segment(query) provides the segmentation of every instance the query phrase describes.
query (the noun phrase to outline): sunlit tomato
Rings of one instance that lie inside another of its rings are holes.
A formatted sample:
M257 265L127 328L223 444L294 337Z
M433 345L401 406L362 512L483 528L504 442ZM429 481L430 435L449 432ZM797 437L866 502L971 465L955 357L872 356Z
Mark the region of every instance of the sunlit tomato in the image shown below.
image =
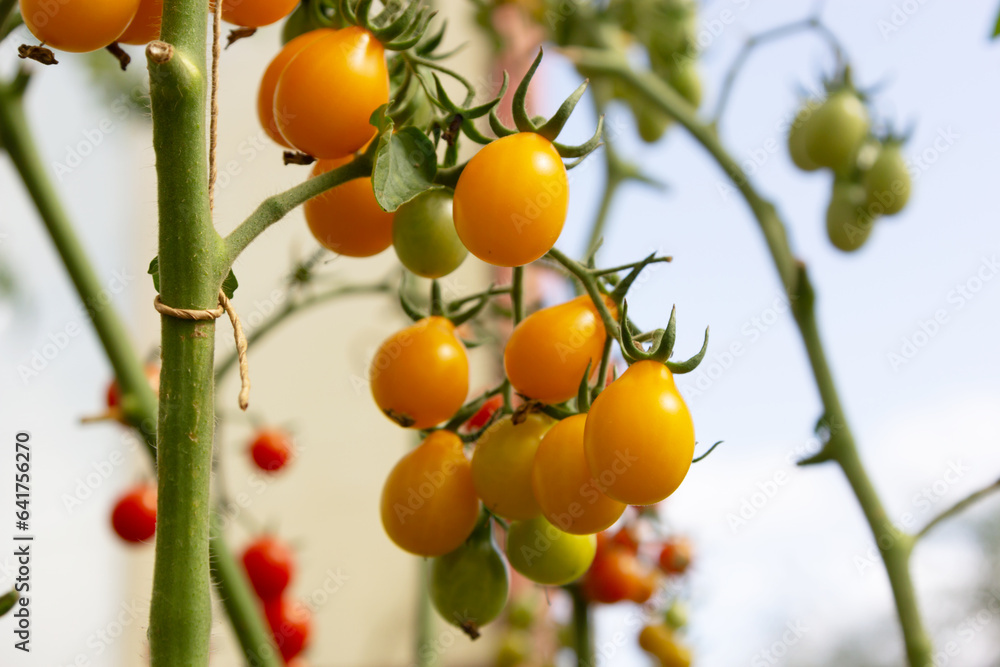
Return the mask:
M299 0L222 0L222 19L229 23L240 26L256 28L272 24L283 18L292 12L298 4Z
M389 418L406 427L426 429L450 418L461 408L467 396L469 381L469 364L465 347L457 337L451 321L441 317L427 317L389 337L379 348L372 361L369 375L373 396L377 405Z
M481 149L468 163L460 177L455 190L454 211L455 226L462 243L478 258L493 265L510 267L524 265L539 258L551 249L559 237L566 218L568 203L568 182L566 168L552 143L539 135L530 132L516 134L496 140Z
M116 377L109 385L106 394L106 402L109 409L120 408L121 400L121 391ZM155 364L147 364L143 369L150 387L157 396L159 392L159 366Z
M886 215L894 215L904 208L909 198L911 189L911 180L908 168L897 141L886 145L881 149L873 165L865 175L864 183L868 208Z
M495 413L502 408L505 399L500 395L494 395L487 399L476 413L466 422L465 426L468 431L474 432L489 423Z
M560 421L544 435L535 455L532 476L534 495L545 517L562 531L574 534L592 534L604 530L615 522L624 512L626 505L610 498L603 491L605 483L609 481L613 472L598 478L592 476L584 450L584 433L588 415L578 414Z
M541 510L532 491L532 472L536 451L542 438L554 423L552 419L541 413L528 414L522 423L515 425L512 417L508 416L493 424L478 440L472 458L472 474L477 494L487 508L492 512L507 519L522 520L537 516Z
M607 495L621 502L634 505L647 505L659 502L674 492L686 476L693 457L695 443L692 419L684 401L677 389L671 371L659 362L648 360L636 362L596 398L588 415L584 438L585 451L591 474L602 483Z
M163 0L140 0L136 14L125 31L117 40L121 44L141 45L159 39L163 7Z
M663 546L659 558L659 565L661 570L668 574L683 574L687 569L692 559L692 547L690 541L684 538L675 538L666 541Z
M639 646L658 659L663 667L690 667L693 659L690 650L677 643L672 630L663 624L645 626L639 636Z
M293 455L293 445L291 437L286 431L275 429L262 429L255 436L250 446L250 454L256 466L261 470L267 472L275 472L283 468Z
M269 64L262 77L257 100L257 107L258 117L262 127L270 138L287 149L292 147L281 134L275 120L275 93L279 79L285 68L301 50L318 39L332 33L331 29L319 29L298 36L287 43Z
M21 16L31 33L48 47L70 52L86 52L98 50L116 41L129 25L138 10L140 0L61 0L54 2L47 0L19 0Z
M797 112L795 119L790 126L787 142L790 156L795 166L804 171L815 171L821 167L810 158L805 145L805 127L814 110L814 103L810 102Z
M650 598L655 589L656 581L648 566L643 565L634 555L625 549L613 544L609 549L599 550L591 566L583 579L583 592L590 601L611 604L627 600L642 604Z
M606 337L605 329L593 301L586 294L565 303L537 311L526 318L515 328L504 349L504 365L506 374L516 392L545 403L560 403L576 396L589 362L593 376L598 372ZM613 314L617 311L608 297L604 297Z
M471 465L464 452L461 439L452 432L440 430L433 432L417 447L402 458L391 471L384 485L381 498L381 518L385 531L395 544L406 551L422 556L441 556L458 548L470 535L475 527L479 511L479 503L472 480Z
M311 613L305 605L299 602L295 602L283 597L279 597L265 602L265 615L280 653L286 662L291 660L303 651L309 642L311 631Z
M370 178L357 178L338 185L307 201L303 206L304 214L310 230L319 243L333 252L352 257L367 257L380 253L392 244L393 213L385 212L376 201ZM311 171L314 177L350 162L351 157L332 160L318 160Z
M262 536L249 545L243 553L242 561L249 579L258 596L265 601L279 597L289 585L294 568L294 557L292 551L282 541L270 536Z
M813 112L803 128L806 153L813 163L839 171L849 168L856 152L866 138L869 128L869 116L865 105L852 90L844 89L833 93Z
M832 244L842 251L851 252L859 249L868 239L874 226L876 219L868 210L864 187L856 183L835 181L827 211L826 218L827 234Z
M370 122L371 113L389 100L389 78L382 45L372 34L361 28L352 26L335 31L309 44L293 57L279 77L274 99L274 116L280 133L294 148L319 158L342 158L362 148L376 133Z
M425 191L399 207L395 213L392 230L392 242L400 262L414 274L427 278L439 278L450 273L459 267L466 258L468 251L456 234L452 212L453 208L453 194L450 190L439 189Z
M541 516L525 521L511 522L507 535L506 551L510 565L523 576L539 584L555 586L567 584L581 577L591 565L596 551L596 538L592 535L572 535L559 530Z
M119 537L128 542L143 542L154 536L157 512L157 495L156 486L149 484L141 484L127 491L116 503L111 516L112 527Z

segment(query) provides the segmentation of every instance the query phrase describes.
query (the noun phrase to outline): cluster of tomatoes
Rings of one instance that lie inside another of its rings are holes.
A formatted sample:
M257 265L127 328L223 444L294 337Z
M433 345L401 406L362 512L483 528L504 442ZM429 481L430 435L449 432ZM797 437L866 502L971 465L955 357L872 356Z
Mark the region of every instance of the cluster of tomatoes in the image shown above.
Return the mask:
M265 616L277 646L287 665L307 647L311 633L311 613L305 605L290 598L285 595L295 570L294 555L288 546L274 537L265 535L257 539L247 546L242 556L242 562L249 581L263 605Z
M891 134L880 138L873 135L869 111L861 94L851 84L848 70L832 85L825 100L808 100L797 114L788 134L788 148L794 164L804 171L815 171L825 167L833 173L833 184L826 216L827 233L834 246L848 252L857 250L867 241L876 222L880 217L898 214L907 204L911 189L911 176L901 150L903 139Z

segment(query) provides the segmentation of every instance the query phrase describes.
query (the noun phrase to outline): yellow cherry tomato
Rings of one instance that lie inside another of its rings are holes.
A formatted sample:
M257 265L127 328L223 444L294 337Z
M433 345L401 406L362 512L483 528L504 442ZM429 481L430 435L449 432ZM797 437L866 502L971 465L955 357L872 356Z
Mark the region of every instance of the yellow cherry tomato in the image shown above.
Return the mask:
M691 651L677 642L671 629L664 624L650 625L643 628L639 636L639 644L641 648L659 660L662 667L690 667L692 660Z
M367 178L357 178L341 184L307 201L302 208L310 230L318 242L331 251L351 257L366 257L376 255L391 246L394 214L384 211L376 200L371 181ZM350 162L351 157L317 161L312 171L314 177Z
M605 329L593 301L586 294L565 303L535 312L522 321L514 330L504 349L504 365L506 374L516 392L545 403L560 403L576 396L588 364L591 363L591 378L597 373L606 339ZM613 314L617 312L609 297L603 297Z
M562 420L550 429L542 439L535 455L532 477L534 495L546 519L565 532L578 535L598 533L612 525L624 512L626 505L605 495L601 482L592 476L585 457L583 441L587 415L579 414Z
M285 68L298 53L318 39L333 33L332 29L318 29L300 35L288 42L275 57L267 67L262 77L257 100L257 112L261 125L270 138L279 144L287 148L293 148L281 134L275 120L274 99L278 81Z
M372 139L376 131L370 123L370 117L377 108L389 102L389 77L382 45L372 34L359 27L351 26L327 34L308 45L292 58L279 77L274 98L274 115L280 134L295 148L318 158L340 158L359 150Z
M568 182L566 169L553 144L536 133L517 133L497 140L481 149L469 162L463 171L456 186L454 201L454 217L456 230L462 242L473 255L490 264L509 267L527 264L539 258L551 249L560 235L566 217L568 205Z
M292 12L299 3L299 0L222 0L222 19L229 23L239 26L257 28L275 23Z
M140 0L20 0L19 4L21 16L31 33L48 47L70 52L88 52L101 49L116 41L129 25L138 10Z
M457 337L452 323L444 317L427 317L389 337L378 349L370 367L370 379L373 396L380 410L400 425L420 429L426 429L450 418L462 407L468 393L469 375L469 363L465 347Z
M661 501L676 490L688 472L693 457L695 442L692 419L684 401L676 388L671 371L659 362L647 360L635 363L597 397L588 414L584 437L584 448L591 473L603 486L607 495L621 502L632 505L650 505Z
M381 518L386 533L397 546L413 554L428 557L445 555L461 546L471 534L476 524L479 512L479 504L472 481L470 464L463 450L463 443L457 435L449 431L440 430L433 432L417 447L402 458L391 471L384 485L381 498Z
M136 14L125 31L117 40L121 44L140 45L159 39L163 7L163 0L140 0Z
M525 577L539 584L554 586L570 583L585 574L593 561L596 551L596 538L592 535L572 535L559 530L541 516L529 520L512 522L507 534L506 551L510 565Z
M536 449L543 436L554 423L552 419L541 413L530 413L521 424L515 425L511 417L506 417L493 424L478 440L472 458L472 474L478 496L490 511L504 518L515 520L524 520L538 516L540 509L532 490L532 472Z

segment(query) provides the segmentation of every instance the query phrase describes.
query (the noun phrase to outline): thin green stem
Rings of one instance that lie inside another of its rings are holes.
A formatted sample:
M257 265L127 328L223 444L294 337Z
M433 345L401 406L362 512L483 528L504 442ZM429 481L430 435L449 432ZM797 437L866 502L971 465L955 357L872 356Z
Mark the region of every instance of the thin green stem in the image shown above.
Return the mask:
M553 248L546 255L562 266L572 274L584 288L597 308L608 336L615 339L620 339L620 327L614 317L608 309L603 298L596 279L591 271L578 262L570 258L559 250Z
M590 606L580 587L575 585L568 587L572 600L573 649L576 655L576 664L580 667L591 667L595 665L594 644L591 628L591 621Z
M511 295L512 317L512 322L515 327L525 318L524 291L524 266L517 266L512 269L512 282L510 290Z
M0 39L6 37L16 24L16 19L12 19L14 15L14 8L18 5L18 0L0 0ZM8 23L14 24L8 28Z
M979 501L1000 490L1000 479L991 484L975 492L960 500L933 518L918 532L913 536L914 542L918 541L924 537L932 530L942 522L953 517Z
M417 590L417 615L416 640L414 646L416 657L414 664L420 667L436 667L439 663L439 655L435 649L433 637L433 614L432 605L429 593L428 580L431 560L418 562L419 572Z

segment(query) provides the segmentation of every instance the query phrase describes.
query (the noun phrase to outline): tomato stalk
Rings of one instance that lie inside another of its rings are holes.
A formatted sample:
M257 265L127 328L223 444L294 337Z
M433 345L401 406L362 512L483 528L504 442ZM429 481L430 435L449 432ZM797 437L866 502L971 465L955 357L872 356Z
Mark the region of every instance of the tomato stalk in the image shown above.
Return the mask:
M581 587L575 584L566 587L571 596L572 605L573 648L576 655L576 664L582 667L590 667L596 664L594 654L594 644L592 635L591 612L589 603L584 595Z

